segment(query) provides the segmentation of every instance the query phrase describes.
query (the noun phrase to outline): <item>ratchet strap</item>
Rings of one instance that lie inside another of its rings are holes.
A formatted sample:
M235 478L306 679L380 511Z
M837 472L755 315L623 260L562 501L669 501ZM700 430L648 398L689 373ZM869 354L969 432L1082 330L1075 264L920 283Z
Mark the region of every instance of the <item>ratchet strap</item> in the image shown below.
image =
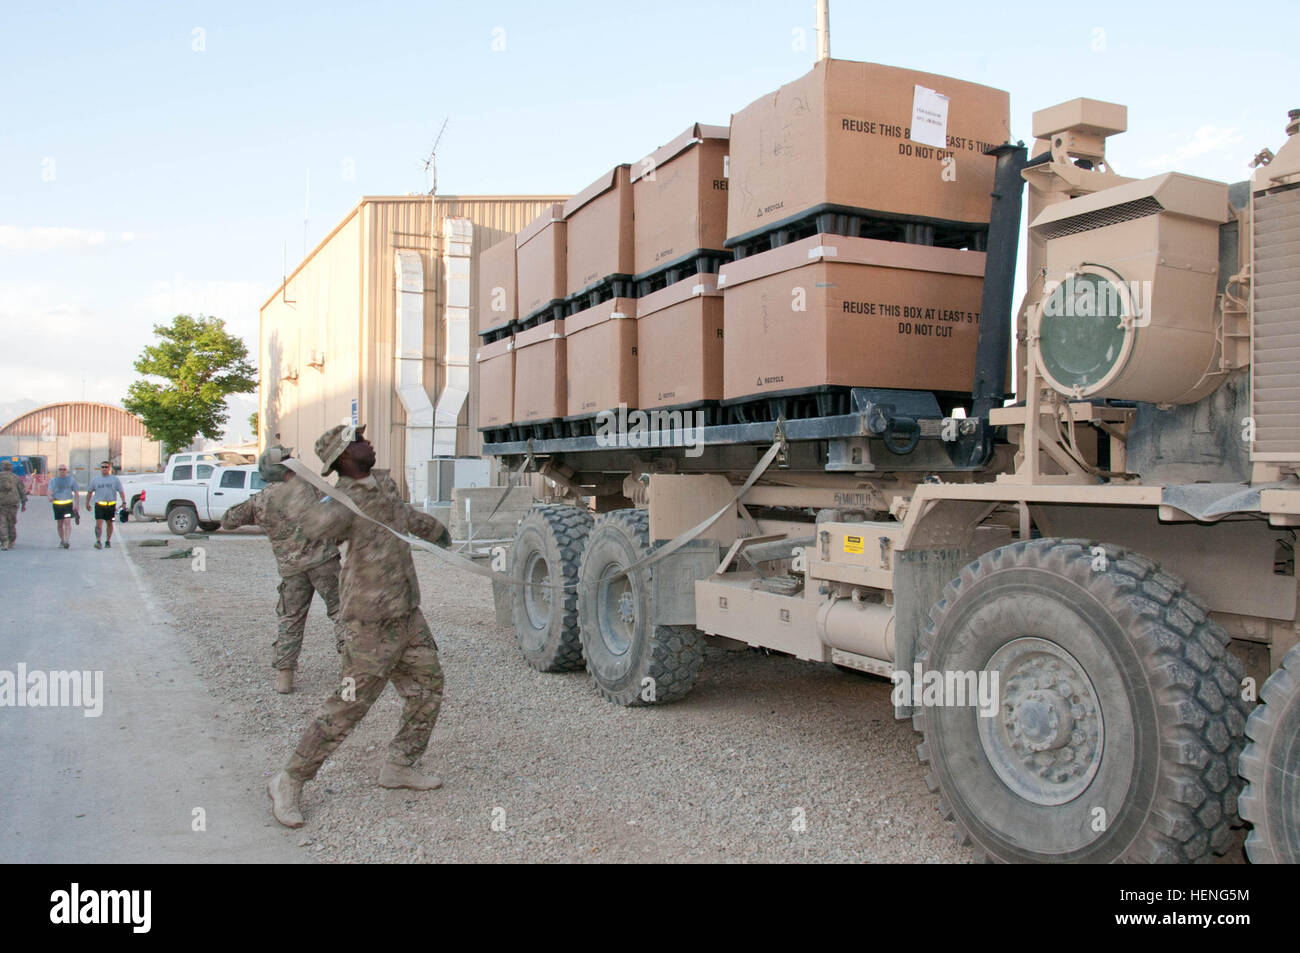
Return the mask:
M339 488L330 484L299 460L292 458L281 462L287 467L329 498L338 502L356 515L387 530L391 534L417 548L430 552L444 562L456 568L511 585L556 589L578 589L580 584L559 585L531 582L499 572L422 539L402 533L369 516ZM645 568L675 552L697 537L734 507L772 463L782 448L782 441L776 441L763 455L730 501L713 514L615 575L604 577L601 582L627 575Z

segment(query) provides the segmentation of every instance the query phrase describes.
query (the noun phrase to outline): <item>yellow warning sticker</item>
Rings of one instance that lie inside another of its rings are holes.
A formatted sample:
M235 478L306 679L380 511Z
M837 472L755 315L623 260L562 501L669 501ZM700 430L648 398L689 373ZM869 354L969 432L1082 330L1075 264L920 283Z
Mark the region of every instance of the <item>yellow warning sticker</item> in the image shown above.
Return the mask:
M864 539L862 536L846 535L844 539L844 552L852 554L860 554L864 553Z

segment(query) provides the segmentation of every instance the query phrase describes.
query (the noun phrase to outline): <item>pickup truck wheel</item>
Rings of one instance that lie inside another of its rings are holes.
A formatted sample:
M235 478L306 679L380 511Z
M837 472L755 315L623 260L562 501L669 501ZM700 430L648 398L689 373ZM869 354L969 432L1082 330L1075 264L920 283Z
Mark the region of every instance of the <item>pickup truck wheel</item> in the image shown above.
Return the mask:
M516 638L526 661L536 670L544 672L562 672L582 669L582 648L578 632L576 583L584 545L592 525L592 517L586 509L558 503L533 506L520 521L511 555L510 576L557 588L511 586L511 609Z
M133 518L140 521L144 521L148 519L144 511L143 501L137 497L132 503L130 510Z
M1241 774L1247 782L1240 798L1241 815L1253 825L1244 847L1252 863L1300 863L1300 646L1294 646L1285 655L1281 665L1261 687L1259 704L1248 718L1246 733L1250 741L1240 759Z
M203 532L210 533L218 531L221 526L220 522L200 521L198 525Z
M693 626L656 624L649 576L653 568L622 575L625 569L650 554L647 510L626 509L606 513L595 523L583 555L578 596L578 620L587 667L599 692L610 701L626 706L665 703L685 696L693 685L703 662L704 648L701 634Z
M167 521L169 529L173 534L182 536L194 532L198 524L197 513L193 508L186 506L176 506L167 514Z
M918 659L923 675L914 726L925 735L917 753L931 768L926 784L940 795L940 811L956 824L958 843L973 844L978 859L1011 862L1190 862L1227 849L1237 816L1238 764L1247 712L1240 690L1242 665L1227 652L1228 637L1184 585L1139 554L1082 540L1039 539L995 549L964 568L932 610ZM983 677L997 704L984 714L939 690L928 700L924 690L931 671L953 687Z

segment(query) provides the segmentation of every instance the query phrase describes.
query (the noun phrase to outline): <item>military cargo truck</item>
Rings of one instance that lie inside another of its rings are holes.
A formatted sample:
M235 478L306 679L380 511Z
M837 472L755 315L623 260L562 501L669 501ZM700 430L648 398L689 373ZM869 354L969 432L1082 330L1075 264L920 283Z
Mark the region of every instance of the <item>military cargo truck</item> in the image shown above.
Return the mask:
M1292 112L1278 154L1261 153L1251 181L1230 185L1174 173L1133 180L1110 169L1105 142L1127 125L1124 107L1080 98L1034 114L1034 147L998 146L972 393L854 387L841 394L779 394L739 415L705 414L693 428L671 420L653 433L500 434L484 448L508 466L546 475L556 495L521 519L510 554L510 609L522 654L543 672L586 668L599 693L622 706L669 702L686 697L704 660L704 644L716 636L893 680L896 716L913 720L928 783L959 837L983 859L1006 861L1199 861L1227 849L1243 819L1251 825L1245 848L1253 862L1300 861L1300 651L1297 647L1296 527L1300 518L1300 112ZM1028 288L1012 326L1012 285L1027 183ZM1005 392L1015 360L1017 400Z

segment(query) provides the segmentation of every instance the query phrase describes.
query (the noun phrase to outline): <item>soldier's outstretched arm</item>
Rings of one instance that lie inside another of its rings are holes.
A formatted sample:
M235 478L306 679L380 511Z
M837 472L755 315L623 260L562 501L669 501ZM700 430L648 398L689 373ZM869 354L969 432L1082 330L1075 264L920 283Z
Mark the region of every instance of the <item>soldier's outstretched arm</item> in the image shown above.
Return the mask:
M221 519L221 528L229 530L244 526L258 524L258 519L254 501L255 497L250 497L249 499L226 510Z
M437 545L448 546L451 542L451 538L448 528L434 517L414 507L408 503L405 507L407 533Z

